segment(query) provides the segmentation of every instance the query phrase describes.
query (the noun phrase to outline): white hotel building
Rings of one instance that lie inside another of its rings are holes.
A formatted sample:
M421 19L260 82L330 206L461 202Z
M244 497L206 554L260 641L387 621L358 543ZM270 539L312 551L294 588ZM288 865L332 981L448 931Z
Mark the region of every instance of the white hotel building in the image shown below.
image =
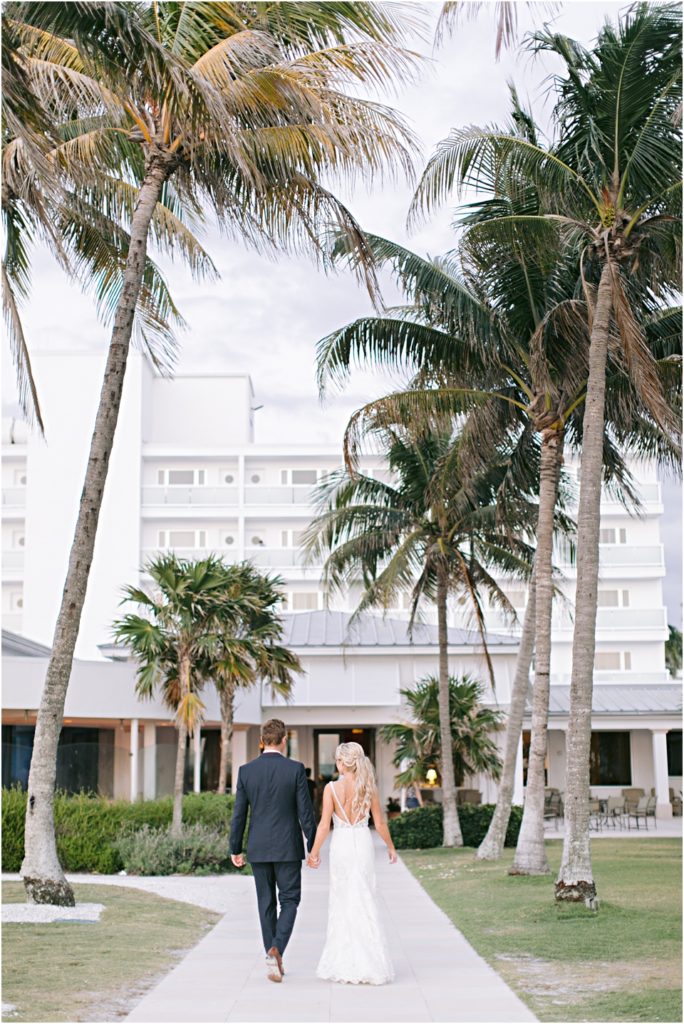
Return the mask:
M291 752L320 776L329 776L334 746L342 739L359 739L375 761L384 799L395 793L391 752L375 733L380 725L402 717L400 690L437 668L436 630L429 609L412 639L406 634L406 605L367 618L351 633L347 627L357 594L351 593L327 607L320 582L321 566L305 564L297 540L312 516L311 486L340 463L340 449L315 443L263 445L254 442L252 383L247 375L156 377L144 357L131 356L65 715L58 784L137 799L171 791L175 736L169 713L158 700L139 702L134 691L135 667L111 646L111 622L120 613L121 587L139 580L142 563L157 552L171 549L190 558L213 552L227 559L249 559L284 578L286 642L298 652L304 667L289 704L273 703L268 690L246 692L237 706L233 766L257 754L259 723L277 713L289 726ZM2 605L3 609L3 783L25 782L35 721L72 537L104 362L102 354L57 352L36 357L35 368L46 423L47 443L15 421L3 423ZM672 813L668 790L681 791L681 696L665 667L666 614L662 596L664 561L659 528L662 507L654 468L635 466L644 512L637 518L606 496L603 512L592 753L592 791L601 797L631 786L657 791L659 816ZM574 569L563 565L565 602L557 601L554 617L551 705L548 752L548 784L563 791L571 654ZM219 714L215 693L205 692L206 721L189 749L187 785L196 789L211 787L217 771ZM488 625L497 689L485 698L505 710L514 672L518 630L489 610ZM486 678L477 637L463 626L456 606L451 610L450 670ZM489 778L464 780L492 801L497 789ZM524 589L514 582L506 589L522 615ZM524 756L519 758L516 800L523 799ZM362 463L367 471L384 474L382 462L369 456Z

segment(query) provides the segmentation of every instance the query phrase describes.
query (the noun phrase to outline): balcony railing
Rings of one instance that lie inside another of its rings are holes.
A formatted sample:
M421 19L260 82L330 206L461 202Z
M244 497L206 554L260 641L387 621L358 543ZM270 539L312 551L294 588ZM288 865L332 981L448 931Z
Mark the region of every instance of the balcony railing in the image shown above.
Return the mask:
M659 504L661 501L660 483L640 484L637 481L636 490L641 500L642 504ZM603 490L601 500L603 504L616 505L614 504L622 505L615 496Z
M663 549L662 545L638 546L624 544L626 545L600 545L600 565L605 566L662 566L664 562Z
M258 547L246 547L245 552L245 557L251 560L257 565L275 567L286 567L299 566L304 568L307 564L305 554L297 548L266 548Z
M283 505L294 504L310 504L312 499L312 485L278 486L261 486L247 486L245 490L245 503L249 505L279 504Z
M3 550L1 558L3 570L19 569L23 569L24 565L25 554L24 550Z
M9 487L2 490L2 505L8 508L20 508L25 507L26 501L26 487Z
M595 684L642 685L640 684L660 685L674 682L667 670L656 672L643 672L638 670L628 671L601 671L595 669L593 676ZM551 675L550 681L552 686L556 685L571 686L571 673L556 673Z
M665 629L667 625L667 617L666 608L598 608L597 613L597 629L602 630L625 630L636 631L646 629ZM524 609L518 609L518 623L508 622L499 610L488 611L486 615L487 628L491 631L510 630L520 632L524 618ZM573 616L567 606L555 605L552 625L554 630L567 630L573 628L574 621Z
M238 487L194 487L174 486L170 487L158 486L147 486L142 488L142 506L155 506L166 505L224 506L238 505Z

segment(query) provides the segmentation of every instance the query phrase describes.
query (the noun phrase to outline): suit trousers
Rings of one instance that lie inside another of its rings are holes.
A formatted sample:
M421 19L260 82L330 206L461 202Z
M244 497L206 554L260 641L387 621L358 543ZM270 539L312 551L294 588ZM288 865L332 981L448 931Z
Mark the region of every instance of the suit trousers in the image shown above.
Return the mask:
M302 861L298 860L279 862L252 862L251 866L255 880L260 921L265 951L274 946L283 954L291 935L301 897L301 879Z

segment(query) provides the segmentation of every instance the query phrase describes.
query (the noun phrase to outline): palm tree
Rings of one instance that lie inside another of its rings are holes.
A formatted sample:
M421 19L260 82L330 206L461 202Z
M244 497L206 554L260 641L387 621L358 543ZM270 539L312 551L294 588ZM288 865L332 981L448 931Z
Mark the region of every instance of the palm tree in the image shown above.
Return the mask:
M453 769L456 780L461 786L465 776L483 773L499 779L501 763L492 733L500 727L502 713L482 705L483 688L480 682L466 675L459 678L450 676L448 681ZM384 742L396 744L393 759L394 767L400 767L407 761L410 765L397 775L395 781L398 786L405 786L424 781L428 769L441 762L441 740L439 702L439 678L430 675L418 682L414 688L399 690L409 714L409 720L385 725L379 731Z
M385 166L409 170L413 139L399 117L386 107L353 97L350 86L383 83L413 67L413 58L393 44L401 39L404 23L382 4L187 4L163 2L148 4L22 4L11 7L21 35L21 56L34 92L57 106L72 104L72 117L95 125L80 150L87 153L92 168L91 183L76 182L85 196L95 193L103 206L121 211L128 221L130 235L74 537L36 729L30 776L22 873L30 900L73 904L73 894L62 873L56 853L52 810L57 744L119 408L133 326L146 265L147 246L162 195L169 194L178 207L199 218L204 208L213 211L225 229L258 247L310 249L323 223L332 220L358 235L355 221L322 183L323 178L379 174ZM73 84L77 84L81 99L73 106ZM158 234L163 242L168 239L162 218ZM98 172L115 170L102 185Z
M390 472L397 477L394 485L346 469L330 476L320 489L319 513L305 533L305 544L311 555L326 555L323 580L330 592L356 580L360 572L364 590L355 615L371 607L388 607L402 593L411 592L410 629L414 623L421 601L436 605L439 649L439 702L442 743L441 773L444 811L444 846L462 845L456 799L449 712L447 607L449 595L456 595L467 607L479 633L493 687L494 677L486 641L481 597L485 592L492 602L514 616L511 604L491 574L491 569L527 577L532 554L515 522L507 535L497 520L497 492L510 467L503 456L485 472L470 477L461 470L462 435L455 435L451 423L415 432L405 426L383 427L375 433L385 449Z
M244 597L235 593L223 562L214 556L197 561L182 560L172 553L160 556L147 564L144 571L151 581L151 592L138 586L126 586L124 602L132 602L140 608L140 612L131 612L115 622L113 629L117 641L126 644L139 661L136 688L139 696L151 698L161 684L165 703L175 711L178 735L174 788L172 834L179 834L182 817L182 803L187 739L201 723L205 709L198 692L216 660L231 642L236 623L246 611Z
M639 4L629 8L616 25L605 24L592 51L565 37L540 32L532 39L534 48L555 54L563 63L565 74L555 77L557 103L554 115L557 137L548 148L498 130L471 128L454 132L438 146L422 177L411 211L414 216L442 201L455 183L494 192L500 176L510 169L528 178L543 196L541 212L499 219L500 235L510 237L512 226L524 226L529 235L547 235L554 228L581 245L582 282L591 315L588 382L583 420L577 558L577 581L566 777L566 830L562 861L556 884L556 898L595 905L596 889L592 873L589 838L589 757L595 641L601 483L605 431L606 375L609 353L622 364L650 417L670 439L679 429L664 397L658 368L647 343L643 322L667 302L680 281L681 131L678 115L681 89L681 12L678 4Z
M290 694L295 673L302 671L298 656L279 642L282 636L282 622L278 610L282 597L282 579L261 573L250 561L228 566L226 570L227 593L241 608L241 614L234 619L206 673L213 681L218 691L221 711L221 748L217 792L226 792L232 742L234 702L236 690L251 687L261 680L269 684L273 693L287 698Z

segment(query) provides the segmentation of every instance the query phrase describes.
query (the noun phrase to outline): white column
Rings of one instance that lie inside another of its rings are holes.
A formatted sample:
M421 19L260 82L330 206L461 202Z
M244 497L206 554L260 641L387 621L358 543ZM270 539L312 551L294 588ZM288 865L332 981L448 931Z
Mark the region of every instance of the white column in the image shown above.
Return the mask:
M238 771L241 765L247 762L247 730L234 730L232 738L232 752L231 783L232 792L236 793Z
M201 729L198 725L195 729L193 738L194 744L193 784L193 791L199 794L201 786Z
M144 725L144 737L143 742L144 746L143 757L143 793L144 799L155 799L156 795L156 753L157 749L156 740L156 723L147 721Z
M138 787L139 765L139 720L135 718L131 720L130 745L130 798L131 802L135 802L138 798L139 791Z
M656 797L656 817L661 818L672 818L672 806L669 799L669 785L667 751L667 730L652 730L653 759Z
M524 798L523 775L523 757L522 736L519 741L516 761L512 802L517 805L522 805Z

